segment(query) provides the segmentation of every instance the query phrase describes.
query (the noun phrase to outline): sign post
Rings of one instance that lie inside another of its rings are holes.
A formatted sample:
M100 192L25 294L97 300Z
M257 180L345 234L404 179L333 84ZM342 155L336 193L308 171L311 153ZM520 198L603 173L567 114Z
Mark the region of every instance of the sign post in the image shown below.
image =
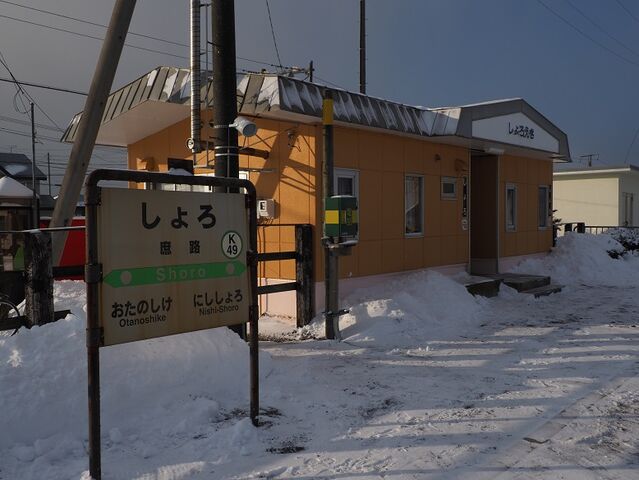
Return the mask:
M249 181L229 178L186 176L119 170L97 170L88 177L86 184L87 260L85 270L87 289L87 345L89 413L89 470L93 479L101 479L99 348L107 346L216 327L250 323L250 416L255 426L259 412L257 272L257 221L255 188ZM246 193L236 193L147 190L100 187L98 183L105 180L192 185L232 188Z

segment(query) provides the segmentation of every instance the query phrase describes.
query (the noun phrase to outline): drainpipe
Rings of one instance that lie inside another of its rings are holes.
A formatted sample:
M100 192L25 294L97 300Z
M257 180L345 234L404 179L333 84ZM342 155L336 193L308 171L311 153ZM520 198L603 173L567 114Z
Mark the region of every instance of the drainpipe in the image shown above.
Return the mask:
M191 38L190 64L191 86L191 138L189 139L188 146L193 154L193 163L196 164L196 154L201 152L201 86L200 82L201 78L200 57L200 10L201 6L199 0L191 0L190 30Z

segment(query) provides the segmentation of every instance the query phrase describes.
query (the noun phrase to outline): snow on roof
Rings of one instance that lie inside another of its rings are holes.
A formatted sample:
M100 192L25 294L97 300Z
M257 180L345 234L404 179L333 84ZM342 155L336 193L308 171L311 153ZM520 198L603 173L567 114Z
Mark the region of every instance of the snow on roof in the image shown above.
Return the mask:
M0 197L9 198L32 198L33 194L33 191L12 178L7 176L0 178Z

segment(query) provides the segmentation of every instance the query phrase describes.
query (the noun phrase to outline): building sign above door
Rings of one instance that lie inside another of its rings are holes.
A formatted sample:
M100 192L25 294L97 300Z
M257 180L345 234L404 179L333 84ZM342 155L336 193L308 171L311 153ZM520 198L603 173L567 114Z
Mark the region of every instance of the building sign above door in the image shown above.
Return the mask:
M556 153L559 151L559 140L553 136L523 113L518 112L511 114L493 117L472 121L472 134L473 138L489 140Z

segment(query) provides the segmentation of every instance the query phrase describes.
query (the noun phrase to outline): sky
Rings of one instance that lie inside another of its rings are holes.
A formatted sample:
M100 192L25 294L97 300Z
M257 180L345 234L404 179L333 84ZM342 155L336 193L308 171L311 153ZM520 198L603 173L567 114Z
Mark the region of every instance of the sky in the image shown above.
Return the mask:
M572 158L579 163L581 155L596 154L595 164L639 163L639 120L632 110L639 100L639 2L622 0L367 0L367 94L412 105L451 106L504 98L522 97L568 134ZM86 92L90 85L102 41L61 31L65 30L102 38L106 29L33 10L37 9L107 25L114 2L110 0L0 0L0 51L16 79ZM359 87L359 0L269 0L274 33L283 66L304 66L314 60L316 80L357 92ZM113 86L120 87L160 65L188 66L189 0L138 0L130 31ZM64 129L74 114L83 109L85 97L35 88L24 87L39 105L35 116L41 143L36 144L36 160L46 174L46 154L51 156L53 190L61 180L70 147L54 141L62 135L54 124ZM238 60L238 69L259 70L278 63L265 0L236 0L237 55L264 63ZM0 150L31 154L29 120L11 83L0 82ZM120 149L98 148L92 163L97 166L124 166L125 152ZM131 34L151 35L183 46ZM0 65L0 79L10 74Z

